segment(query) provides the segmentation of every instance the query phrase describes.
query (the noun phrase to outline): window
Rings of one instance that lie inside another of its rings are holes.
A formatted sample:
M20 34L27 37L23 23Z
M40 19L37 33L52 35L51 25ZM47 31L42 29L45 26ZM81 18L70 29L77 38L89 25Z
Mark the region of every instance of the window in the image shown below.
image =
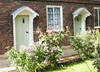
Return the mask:
M63 28L63 27L62 23L63 25L62 20L62 6L47 6L47 31L52 30L57 31L58 30L62 30Z
M95 28L100 28L100 8L96 8L94 9L95 17Z

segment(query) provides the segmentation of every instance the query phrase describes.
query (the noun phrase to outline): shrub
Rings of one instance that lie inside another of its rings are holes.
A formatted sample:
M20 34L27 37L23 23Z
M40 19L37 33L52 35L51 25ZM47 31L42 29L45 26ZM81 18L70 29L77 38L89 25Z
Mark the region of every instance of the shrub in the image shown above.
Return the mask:
M39 38L43 44L44 43L47 44L48 50L47 57L48 55L48 59L50 62L52 67L53 66L57 64L57 61L56 60L60 58L58 58L61 53L62 53L62 49L61 48L63 44L62 43L64 36L67 36L67 33L63 31L58 31L60 32L51 32L47 34L41 35L40 34Z
M78 34L75 36L73 37L75 38L70 39L71 44L75 51L76 50L80 53L78 54L82 54L82 55L87 57L88 59L94 51L95 50L94 47L94 40L93 40L95 35L94 30L89 30L85 32L84 31L84 35L83 33Z
M42 69L43 69L49 65L52 67L56 66L57 62L57 59L59 59L59 55L61 55L62 51L61 46L62 48L62 43L64 36L67 36L67 32L62 31L54 32L50 32L46 34L47 33L42 33L41 31L37 31L40 32L39 39L39 41L31 43L33 44L31 45L28 47L27 47L23 45L21 45L19 51L17 51L13 48L6 53L9 57L9 58L12 62L12 63L16 65L16 67L21 67L21 69L23 72L27 71L25 72L29 72L40 71Z
M79 34L78 33L75 37L74 35L74 38L70 39L71 44L74 49L75 50L79 52L83 57L84 59L84 57L88 58L92 57L90 56L94 54L94 56L98 59L96 60L95 60L93 64L98 70L98 72L100 72L100 56L99 58L100 52L100 35L99 30L87 30L86 32Z
M21 70L24 71L28 71L28 72L32 71L32 72L40 69L45 67L47 65L44 55L45 57L45 49L44 51L43 46L39 46L34 43L34 45L29 47L27 47L23 45L20 46L20 51L19 52L17 51L13 48L7 52L7 55L9 55L9 58L12 62L14 64L18 67L21 67Z

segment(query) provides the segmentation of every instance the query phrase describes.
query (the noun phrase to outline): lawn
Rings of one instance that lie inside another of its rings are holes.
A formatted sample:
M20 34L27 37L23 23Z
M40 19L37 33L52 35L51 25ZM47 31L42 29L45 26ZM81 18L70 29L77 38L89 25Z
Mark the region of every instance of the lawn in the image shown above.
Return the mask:
M92 72L90 71L95 72L97 72L97 69L94 69L93 64L92 66L93 61L88 60L88 62L87 60L85 64L85 62L76 63L78 62L73 62L73 63L69 65L65 65L62 67L58 67L53 70L54 69L48 69L44 72ZM87 63L89 67L91 70L92 71L89 70L86 64Z

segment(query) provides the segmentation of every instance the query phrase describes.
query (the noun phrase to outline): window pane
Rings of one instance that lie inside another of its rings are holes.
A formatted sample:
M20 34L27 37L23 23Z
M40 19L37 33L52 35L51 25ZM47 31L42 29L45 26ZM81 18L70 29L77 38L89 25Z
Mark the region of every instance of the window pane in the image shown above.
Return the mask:
M51 29L53 30L54 29L53 18L53 8L48 8L48 30L52 30Z
M60 12L60 8L54 8L54 12L55 20L54 19L55 23L55 29L58 29L56 30L61 29L61 21Z
M95 9L95 26L98 26L98 9Z

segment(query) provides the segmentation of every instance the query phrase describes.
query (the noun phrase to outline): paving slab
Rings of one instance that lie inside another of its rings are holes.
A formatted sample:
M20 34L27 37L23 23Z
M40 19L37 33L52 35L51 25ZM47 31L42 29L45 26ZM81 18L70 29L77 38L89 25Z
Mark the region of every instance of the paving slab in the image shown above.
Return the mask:
M8 60L0 60L0 68L9 67L11 64L12 63Z
M16 67L10 64L12 63L8 60L0 60L0 72L11 71L11 70L15 70L16 68Z
M61 56L60 55L61 59L63 57L68 57L78 55L78 52L73 50L74 49L66 49L68 50L63 50L63 52Z
M11 67L0 68L0 72L11 71L16 70L16 67L13 66Z

